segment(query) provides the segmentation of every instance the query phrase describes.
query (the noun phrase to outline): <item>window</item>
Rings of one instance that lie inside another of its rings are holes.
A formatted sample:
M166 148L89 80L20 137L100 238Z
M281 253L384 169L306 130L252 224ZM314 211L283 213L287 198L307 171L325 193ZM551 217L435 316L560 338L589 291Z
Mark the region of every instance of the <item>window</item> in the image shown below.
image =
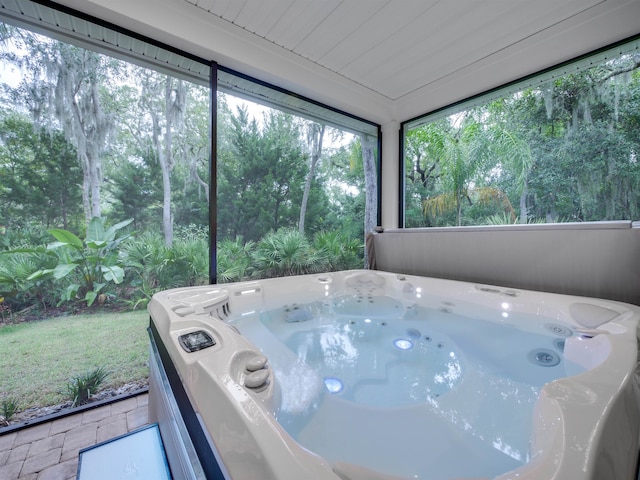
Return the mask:
M576 222L610 220L638 220L640 208L640 139L637 134L640 123L640 41L636 39L459 104L408 122L403 125L404 155L404 226L409 227L502 224L544 222Z
M218 281L223 282L364 267L364 232L373 228L378 222L378 126L299 97L220 67L218 71L217 204L217 241Z
M208 282L208 199L210 143L210 64L59 10L24 0L4 5L0 17L0 257L0 367L0 403L18 406L19 411L63 402L65 392L73 398L87 395L76 390L92 378L102 381L98 388L138 389L145 384L148 373L148 315L144 306L156 290Z
M0 3L0 289L0 370L11 373L0 378L1 405L19 404L19 410L59 403L70 375L79 379L93 367L103 367L110 372L104 386L138 388L146 381L148 353L146 304L156 291L181 286L331 270L363 266L365 224L372 228L378 223L378 126L91 18L77 16L75 12L25 0ZM54 355L50 358L33 357L33 352ZM46 327L46 334L32 332L38 326ZM212 117L214 102L218 111L217 122Z

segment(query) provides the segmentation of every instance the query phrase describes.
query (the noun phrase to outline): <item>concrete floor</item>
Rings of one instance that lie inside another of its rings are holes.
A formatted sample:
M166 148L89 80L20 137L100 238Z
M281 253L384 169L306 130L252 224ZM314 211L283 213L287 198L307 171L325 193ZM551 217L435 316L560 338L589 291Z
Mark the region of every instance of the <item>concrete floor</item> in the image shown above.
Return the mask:
M0 480L71 480L76 478L80 450L124 434L148 424L148 392L139 395L72 415L45 422L17 431L0 435Z

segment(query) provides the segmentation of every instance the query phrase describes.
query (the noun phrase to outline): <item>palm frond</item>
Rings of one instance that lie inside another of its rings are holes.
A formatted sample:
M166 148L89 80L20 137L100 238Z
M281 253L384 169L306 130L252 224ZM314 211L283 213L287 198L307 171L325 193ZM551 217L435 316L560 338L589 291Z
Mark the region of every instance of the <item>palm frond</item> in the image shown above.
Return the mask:
M457 207L457 198L455 192L446 192L439 195L424 200L422 204L423 215L430 215L434 217L453 210Z

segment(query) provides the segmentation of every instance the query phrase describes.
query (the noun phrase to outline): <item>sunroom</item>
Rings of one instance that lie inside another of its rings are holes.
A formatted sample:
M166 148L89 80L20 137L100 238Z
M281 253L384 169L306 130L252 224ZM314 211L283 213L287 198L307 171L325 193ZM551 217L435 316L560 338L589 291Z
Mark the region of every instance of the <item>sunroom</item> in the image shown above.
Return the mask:
M523 1L483 0L401 2L309 1L122 0L62 1L1 0L3 104L0 138L0 220L5 262L0 256L0 329L32 306L42 320L53 310L69 311L150 306L152 419L159 424L173 478L432 478L573 478L636 478L639 441L635 330L640 302L640 137L640 3L626 0ZM18 258L40 258L17 280ZM313 384L313 393L295 390L297 361L305 363L297 386ZM511 338L513 331L532 333L542 345ZM289 352L309 348L293 363L275 343ZM441 445L417 427L439 430ZM523 427L511 432L500 412ZM5 385L0 399L8 399L14 387ZM87 262L101 274L89 280ZM332 328L326 325L329 312L338 318ZM386 455L396 444L404 453ZM261 329L272 339L262 346ZM496 389L480 392L483 381ZM532 367L534 380L521 378Z

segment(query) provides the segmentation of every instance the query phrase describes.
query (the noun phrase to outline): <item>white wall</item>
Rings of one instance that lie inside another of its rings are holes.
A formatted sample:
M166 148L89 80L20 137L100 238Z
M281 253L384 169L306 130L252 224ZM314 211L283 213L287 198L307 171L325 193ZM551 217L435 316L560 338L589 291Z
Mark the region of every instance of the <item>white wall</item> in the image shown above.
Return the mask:
M640 305L640 224L634 225L629 221L554 224L433 228L390 230L374 235L374 245L377 268L386 271L524 289L603 298Z
M382 178L381 196L382 200L382 220L381 225L386 228L394 228L398 227L399 213L399 208L398 201L400 193L399 184L399 161L400 123L397 121L390 121L382 125L382 159L383 157L381 178Z

